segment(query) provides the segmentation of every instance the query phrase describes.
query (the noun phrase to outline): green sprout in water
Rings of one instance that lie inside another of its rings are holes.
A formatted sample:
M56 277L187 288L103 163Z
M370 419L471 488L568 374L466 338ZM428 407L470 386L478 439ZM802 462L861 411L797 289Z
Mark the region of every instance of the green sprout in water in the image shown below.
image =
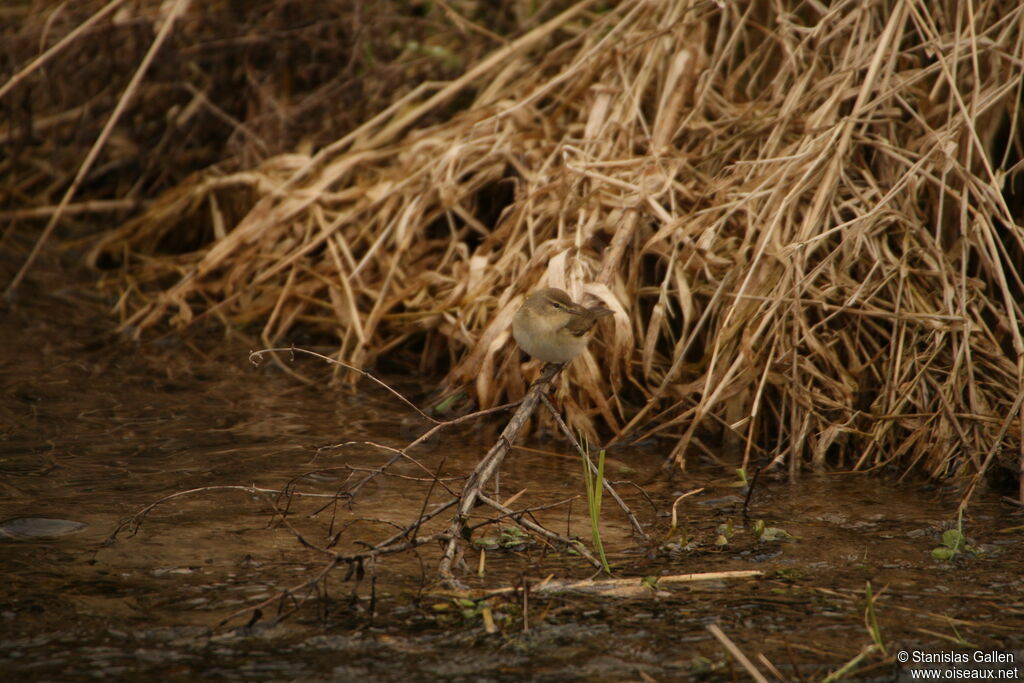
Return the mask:
M766 542L793 540L799 539L780 527L771 527L767 526L764 520L759 519L754 522L753 531L754 535L759 541Z
M979 551L966 543L966 537L962 530L962 509L958 516L957 527L954 529L949 529L942 533L942 545L931 550L931 554L933 558L944 561L952 561L956 556L965 551L976 555Z
M599 529L604 477L605 449L600 450L598 455L597 472L593 473L593 466L590 455L589 444L585 436L581 435L580 442L580 449L583 465L583 469L592 534L594 548L606 573L611 575L611 571L605 554Z
M865 624L872 639L874 646L878 648L883 655L887 656L887 652L882 637L880 628L875 611L875 605L876 599L870 581L866 582L865 597Z
M534 543L532 538L518 527L505 527L500 529L500 533L496 535L491 534L474 539L473 543L480 548L487 550L503 550L516 552L524 549L528 546Z
M741 467L735 470L738 478L738 482L737 487L745 488L749 485L749 481L747 475L746 469Z
M717 529L718 535L714 543L715 545L720 547L728 545L735 533L735 530L731 519L726 522L718 525Z

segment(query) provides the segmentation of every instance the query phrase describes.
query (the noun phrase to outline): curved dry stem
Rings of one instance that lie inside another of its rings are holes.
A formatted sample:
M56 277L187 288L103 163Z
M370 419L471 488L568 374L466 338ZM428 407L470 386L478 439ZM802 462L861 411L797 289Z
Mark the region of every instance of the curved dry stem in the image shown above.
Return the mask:
M508 40L447 83L424 84L315 155L283 154L236 173L196 176L154 202L144 215L102 238L93 256L127 257L123 326L139 333L162 322L184 327L213 309L227 321L262 321L268 346L302 325L337 337L337 357L356 369L401 346L418 349L420 371L446 369L446 385L464 389L484 408L523 396L534 375L518 361L507 327L524 294L543 284L598 298L617 313L601 323L592 348L565 371L561 388L567 426L593 437L604 427L621 440L638 434L673 438L672 461L683 467L692 444L735 440L724 428L751 418L741 437L787 468L919 468L932 475L973 477L983 466L1017 467L1017 457L986 460L992 451L1021 453L1021 429L999 429L1024 385L1024 234L1016 191L1021 179L1024 6L1003 0L945 7L908 0L816 6L790 0L765 6L670 1L655 3L617 2L594 14L583 1ZM168 260L156 254L162 239L239 194L256 198L244 215L194 252ZM458 93L473 93L461 111L441 107Z

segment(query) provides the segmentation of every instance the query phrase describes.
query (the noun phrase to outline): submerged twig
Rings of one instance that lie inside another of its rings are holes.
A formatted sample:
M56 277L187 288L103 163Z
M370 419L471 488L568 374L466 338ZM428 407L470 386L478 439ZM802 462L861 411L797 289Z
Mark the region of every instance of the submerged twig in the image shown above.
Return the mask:
M478 497L479 501L492 507L502 513L503 517L511 518L518 524L551 541L558 542L570 546L597 568L601 569L601 562L581 543L551 531L525 517L525 511L515 511L479 492ZM554 506L534 507L533 510ZM562 505L565 501L555 504Z

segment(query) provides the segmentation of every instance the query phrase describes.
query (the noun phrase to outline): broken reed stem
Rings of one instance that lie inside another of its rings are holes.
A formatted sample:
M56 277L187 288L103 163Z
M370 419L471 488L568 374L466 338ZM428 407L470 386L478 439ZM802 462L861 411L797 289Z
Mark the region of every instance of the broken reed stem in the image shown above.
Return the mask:
M454 560L459 540L467 529L469 514L480 497L482 489L498 470L503 459L511 448L513 442L551 384L554 379L564 366L560 364L549 363L544 368L539 378L535 381L493 446L486 455L478 464L464 486L461 496L458 511L449 528L449 537L438 570L443 580L454 587L458 584L453 575L451 565Z
M768 679L762 674L731 639L722 630L715 622L708 624L707 629L726 649L736 660L753 680L759 683L768 683Z

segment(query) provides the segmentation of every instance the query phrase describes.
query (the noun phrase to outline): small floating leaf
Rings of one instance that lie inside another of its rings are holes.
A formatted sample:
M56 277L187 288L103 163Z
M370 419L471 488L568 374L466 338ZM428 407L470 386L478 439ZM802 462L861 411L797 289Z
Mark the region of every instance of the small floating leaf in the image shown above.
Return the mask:
M963 549L965 542L965 538L961 531L957 529L949 529L944 532L942 536L942 544L951 550L956 551Z
M767 542L787 540L797 540L794 536L782 528L776 527L764 527L758 537L762 541Z

